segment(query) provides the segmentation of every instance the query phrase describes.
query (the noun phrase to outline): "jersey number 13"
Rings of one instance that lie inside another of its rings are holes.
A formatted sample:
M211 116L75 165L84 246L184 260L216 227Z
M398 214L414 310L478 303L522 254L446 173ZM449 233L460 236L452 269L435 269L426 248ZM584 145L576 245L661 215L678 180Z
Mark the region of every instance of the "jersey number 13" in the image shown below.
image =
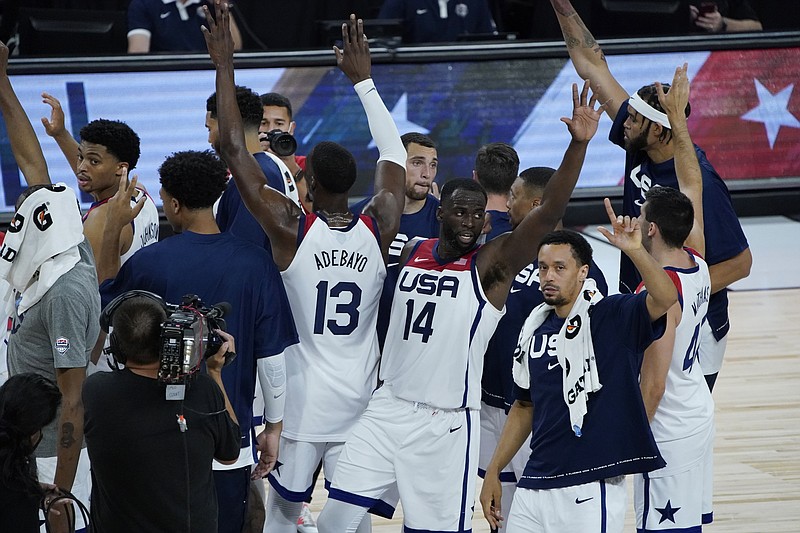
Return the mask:
M318 283L316 287L317 291L314 327L314 334L322 335L326 327L333 335L347 335L351 333L359 326L359 306L361 302L362 291L358 285L352 282L338 282L329 290L329 282L324 280ZM326 318L327 304L328 298L335 302L334 314L336 318Z

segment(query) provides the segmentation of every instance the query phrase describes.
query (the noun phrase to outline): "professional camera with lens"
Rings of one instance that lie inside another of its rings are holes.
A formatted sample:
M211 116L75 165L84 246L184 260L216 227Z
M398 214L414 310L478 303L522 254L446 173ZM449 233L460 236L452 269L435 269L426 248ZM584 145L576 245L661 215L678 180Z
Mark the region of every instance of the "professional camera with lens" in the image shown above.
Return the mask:
M297 149L297 143L294 137L289 133L278 129L274 129L262 135L261 140L267 140L270 144L270 148L272 152L281 157L289 156L295 153Z
M194 374L200 367L203 360L216 354L225 341L214 331L219 329L224 331L226 326L222 317L230 310L230 304L222 303L207 308L196 295L186 295L180 305L166 304L168 316L162 325L158 381L169 384L182 383L185 377ZM235 353L230 352L225 355L225 366L235 358Z

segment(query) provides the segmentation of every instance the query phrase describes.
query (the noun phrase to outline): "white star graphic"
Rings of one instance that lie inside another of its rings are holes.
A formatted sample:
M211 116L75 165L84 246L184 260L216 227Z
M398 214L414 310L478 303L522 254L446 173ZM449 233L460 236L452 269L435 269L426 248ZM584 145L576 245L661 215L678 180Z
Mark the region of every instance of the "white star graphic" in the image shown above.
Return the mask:
M430 130L420 125L408 120L407 99L407 93L403 93L391 111L391 115L396 125L398 130L401 135L411 132L418 132L426 135ZM372 148L376 146L374 140L371 140L367 148Z
M754 81L759 101L759 105L740 117L744 120L764 123L770 147L772 150L781 126L800 128L800 122L788 109L789 101L793 90L794 84L789 85L774 95L756 79Z

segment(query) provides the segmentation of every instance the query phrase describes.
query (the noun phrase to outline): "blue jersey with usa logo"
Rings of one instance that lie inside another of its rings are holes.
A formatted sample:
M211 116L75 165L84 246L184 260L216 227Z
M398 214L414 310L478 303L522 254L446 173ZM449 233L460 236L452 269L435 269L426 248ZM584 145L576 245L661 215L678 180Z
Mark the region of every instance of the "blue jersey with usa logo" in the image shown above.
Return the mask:
M517 486L532 489L551 489L577 485L626 474L651 471L665 466L652 435L639 389L639 371L644 350L665 332L665 316L652 323L646 306L646 292L635 295L615 295L603 298L590 309L590 326L598 373L602 387L589 395L580 438L571 429L569 412L563 396L562 373L556 354L556 338L565 321L552 312L535 332L528 358L530 389L515 387L516 399L534 403L530 458Z
M228 183L220 198L216 215L216 222L221 232L228 232L239 238L243 239L264 248L271 254L271 245L269 239L260 224L245 206L240 193L234 179L230 178ZM265 153L260 152L253 155L264 173L268 186L297 201L297 193L289 188L294 186L285 181L277 164Z
M727 187L707 158L704 151L695 145L696 152L703 179L703 209L706 262L711 266L735 257L749 246L731 202ZM639 216L645 193L653 186L666 186L679 189L675 167L674 159L655 164L643 150L634 153L626 152L623 205L622 215ZM727 288L712 295L709 303L708 320L716 340L723 338L729 330ZM642 279L630 260L623 253L620 264L620 293L632 293ZM624 125L627 115L627 100L621 107L611 128L609 139L616 144L624 147Z
M512 374L513 357L522 325L533 309L544 301L539 284L538 259L527 266L515 277L506 302L506 313L500 321L494 334L489 342L484 360L482 383L482 401L491 406L508 410L514 402L514 386ZM606 296L608 292L607 283L601 269L592 261L588 276L594 280L599 291Z
M539 285L538 260L534 261L519 272L512 284L506 303L506 313L499 322L496 330L489 342L484 359L481 387L481 401L487 405L508 411L514 400L514 385L512 375L512 367L513 357L520 331L526 319L533 309L544 301ZM508 212L489 211L492 229L487 236L487 242L495 237L512 230ZM598 290L605 296L608 292L607 284L603 274L597 265L593 262L590 266L589 277L595 280Z

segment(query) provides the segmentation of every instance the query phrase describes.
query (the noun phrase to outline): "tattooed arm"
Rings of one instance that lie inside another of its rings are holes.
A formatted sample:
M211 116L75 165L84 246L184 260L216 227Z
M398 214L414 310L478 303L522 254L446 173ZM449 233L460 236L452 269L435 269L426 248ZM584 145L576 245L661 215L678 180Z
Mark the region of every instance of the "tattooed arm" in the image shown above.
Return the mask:
M62 489L71 490L75 477L78 460L83 440L83 406L81 396L81 391L85 376L85 368L70 368L56 369L57 384L62 394L61 412L57 427L57 464L54 483Z
M56 453L57 459L55 475L53 483L60 489L72 491L83 441L84 413L81 395L82 386L85 378L85 366L76 368L56 368L56 379L58 387L62 394L61 412L57 422L56 431ZM49 531L56 533L66 533L71 530L69 525L70 517L75 512L64 502L55 504L47 518L50 525Z
M581 19L569 0L550 0L554 9L565 40L570 57L579 76L585 80L590 80L593 93L598 96L599 102L604 105L604 109L612 119L616 116L623 102L628 98L628 94L612 75L609 69L604 55L599 45Z

